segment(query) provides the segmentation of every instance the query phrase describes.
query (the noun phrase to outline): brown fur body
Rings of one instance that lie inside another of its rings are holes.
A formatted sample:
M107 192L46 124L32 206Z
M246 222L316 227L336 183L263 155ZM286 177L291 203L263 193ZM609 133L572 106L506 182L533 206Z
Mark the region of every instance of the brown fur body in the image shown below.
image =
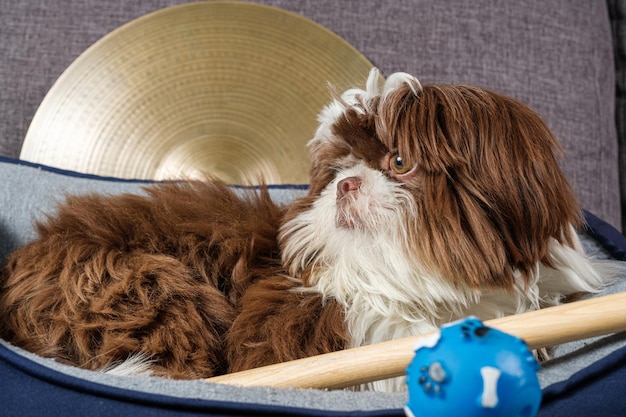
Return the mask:
M206 377L429 331L444 323L471 314L486 319L558 303L567 294L601 288L602 280L581 252L573 227L580 223L581 210L558 163L559 145L544 123L525 104L475 87L424 85L406 74L387 81L381 91L373 72L366 90L347 91L321 112L319 129L312 141L309 194L285 208L275 206L267 192L235 191L218 182L183 182L158 185L147 190L147 196L134 195L69 197L54 216L36 226L40 237L13 254L3 271L0 286L0 337L31 351L90 369L101 369L140 352L150 357L154 374L180 378Z
M69 197L56 216L36 225L40 238L14 253L3 272L0 324L2 338L33 352L89 369L101 369L123 361L133 354L141 352L150 355L154 374L180 378L198 378L342 348L342 335L321 329L314 317L322 313L318 295L289 292L296 284L282 278L276 237L282 210L271 201L266 193L246 195L242 198L220 183L183 182L159 185L148 190L148 196L129 195ZM241 306L248 303L246 297L252 299L254 314L241 314ZM316 334L316 343L299 339L302 334ZM279 327L271 329L273 314L281 317ZM317 336L331 340L320 346ZM300 341L289 347L285 341Z

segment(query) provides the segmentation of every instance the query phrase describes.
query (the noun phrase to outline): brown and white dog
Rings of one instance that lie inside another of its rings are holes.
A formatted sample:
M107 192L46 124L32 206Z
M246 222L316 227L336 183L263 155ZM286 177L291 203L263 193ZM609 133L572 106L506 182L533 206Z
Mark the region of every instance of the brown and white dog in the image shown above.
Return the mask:
M581 210L558 162L559 145L542 120L526 106L516 100L475 87L420 84L416 78L400 72L381 82L378 70L372 70L365 89L351 89L337 97L319 114L320 125L311 143L310 188L306 196L285 207L274 205L267 191L234 190L217 181L163 183L146 189L147 195L70 196L54 215L37 225L39 238L15 252L2 272L0 295L0 336L35 353L89 369L101 369L135 357L155 375L177 378L200 378L431 331L442 324L471 314L487 319L556 304L570 293L598 291L604 280L584 254L574 228L581 224ZM375 382L373 389L397 389L398 381Z

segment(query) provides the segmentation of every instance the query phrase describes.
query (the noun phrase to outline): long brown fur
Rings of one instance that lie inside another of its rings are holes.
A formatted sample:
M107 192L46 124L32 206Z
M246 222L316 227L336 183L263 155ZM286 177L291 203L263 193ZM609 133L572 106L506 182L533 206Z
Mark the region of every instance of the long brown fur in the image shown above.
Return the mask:
M560 146L544 122L522 102L474 87L462 86L431 85L424 88L420 102L408 99L409 91L394 95L394 101L383 108L377 128L378 135L387 145L396 147L402 155L422 166L422 177L415 179L417 189L429 191L418 198L419 211L424 214L413 229L428 233L429 239L420 238L425 262L441 270L443 276L451 276L462 267L472 286L513 286L514 270L519 271L528 279L538 261L551 266L548 247L551 237L564 244L573 245L569 225L580 225L581 212L573 192L555 157L561 153ZM407 112L397 113L391 109L405 107Z
M147 189L148 196L133 195L68 197L55 216L37 224L39 239L14 252L4 270L0 306L0 335L7 340L30 351L90 369L105 368L140 352L151 356L153 374L179 378L194 378L212 376L243 367L250 361L234 360L229 368L226 334L235 320L242 295L261 278L263 283L249 292L263 298L280 297L283 293L267 287L265 279L281 273L276 236L282 211L270 199L267 193L256 194L248 193L243 199L219 182L182 182L161 185ZM254 362L274 362L322 352L310 347L303 347L303 352L297 351L277 355L266 351L264 357ZM296 317L308 307L300 308L312 297L294 293L292 305L283 304L281 314ZM303 315L293 329L298 335L312 327ZM258 315L240 317L248 326L267 317L261 310ZM251 348L233 343L231 356L240 357L237 353ZM284 339L286 329L281 325L280 338L270 337L274 344ZM341 339L333 336L330 349L339 349ZM321 309L318 303L307 308L314 311Z

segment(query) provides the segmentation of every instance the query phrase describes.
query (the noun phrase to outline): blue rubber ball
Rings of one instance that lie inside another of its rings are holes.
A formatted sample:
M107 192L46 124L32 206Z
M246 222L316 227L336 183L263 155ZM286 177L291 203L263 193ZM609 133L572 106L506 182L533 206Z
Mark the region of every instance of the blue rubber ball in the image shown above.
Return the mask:
M511 335L486 326L477 318L471 317L441 327L440 333L430 338L426 338L416 349L414 358L407 369L407 382L409 399L404 411L408 417L441 417L445 416L486 417L534 417L538 412L541 401L541 390L537 376L539 365L524 341Z

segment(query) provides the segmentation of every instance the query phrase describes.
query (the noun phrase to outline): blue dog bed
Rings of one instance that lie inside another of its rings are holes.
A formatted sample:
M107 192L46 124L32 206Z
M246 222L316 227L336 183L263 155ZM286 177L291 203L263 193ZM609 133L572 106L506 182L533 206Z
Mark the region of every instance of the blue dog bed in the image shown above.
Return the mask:
M0 341L0 416L72 416L76 415L101 416L263 416L402 416L407 393L382 393L293 389L245 388L206 383L202 381L175 381L158 378L121 377L70 367L29 353ZM556 350L556 358L544 364L539 376L544 396L539 416L626 416L626 403L623 393L626 382L626 333L561 345ZM34 237L33 220L53 210L56 203L63 200L64 194L94 192L113 194L125 192L141 193L146 181L121 180L79 174L0 157L0 179L3 191L0 195L0 262L4 262L9 252ZM626 238L608 224L586 211L587 229L580 233L586 248L594 257L624 260L626 256ZM270 190L275 201L285 202L305 193L306 186L274 186ZM626 276L601 294L626 291Z

